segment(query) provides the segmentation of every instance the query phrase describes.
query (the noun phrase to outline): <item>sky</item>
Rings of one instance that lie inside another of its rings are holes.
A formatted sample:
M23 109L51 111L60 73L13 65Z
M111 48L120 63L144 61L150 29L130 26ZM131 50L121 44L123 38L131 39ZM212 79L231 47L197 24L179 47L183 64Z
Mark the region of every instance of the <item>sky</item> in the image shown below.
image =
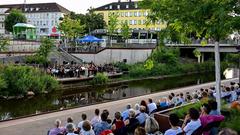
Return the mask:
M102 6L109 3L113 2L117 2L119 0L26 0L27 3L39 3L52 2L56 2L66 8L71 11L73 11L77 13L86 13L88 8L92 7L96 8L97 7ZM24 3L24 0L0 0L0 5L5 4L15 4Z

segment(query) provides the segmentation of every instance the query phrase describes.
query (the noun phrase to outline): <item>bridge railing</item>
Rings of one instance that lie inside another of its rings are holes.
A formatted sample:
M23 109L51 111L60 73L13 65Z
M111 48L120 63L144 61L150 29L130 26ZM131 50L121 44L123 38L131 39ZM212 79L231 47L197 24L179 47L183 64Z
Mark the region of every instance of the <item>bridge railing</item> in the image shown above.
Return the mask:
M209 45L214 45L214 41L212 40L207 40L193 39L192 41L191 39L189 43L180 42L166 41L165 44L170 45L201 45L203 43ZM220 44L227 45L232 45L230 46L235 45L239 45L240 43L240 41L238 40L222 40L218 43Z

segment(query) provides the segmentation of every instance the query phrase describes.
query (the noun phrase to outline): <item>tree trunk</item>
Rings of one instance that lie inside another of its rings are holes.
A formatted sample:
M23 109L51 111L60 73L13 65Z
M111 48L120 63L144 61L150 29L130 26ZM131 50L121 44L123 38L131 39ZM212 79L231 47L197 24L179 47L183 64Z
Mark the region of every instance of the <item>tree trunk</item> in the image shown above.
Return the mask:
M220 63L220 55L219 46L219 42L217 41L215 41L215 69L216 85L216 100L218 104L218 109L219 113L221 109L221 78Z

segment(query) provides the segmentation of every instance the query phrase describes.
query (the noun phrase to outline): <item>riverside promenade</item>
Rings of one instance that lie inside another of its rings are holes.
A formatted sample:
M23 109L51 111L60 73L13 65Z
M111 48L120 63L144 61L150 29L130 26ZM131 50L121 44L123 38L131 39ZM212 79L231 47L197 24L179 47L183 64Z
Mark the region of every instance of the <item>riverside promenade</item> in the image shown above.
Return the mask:
M117 111L122 111L124 110L126 105L130 103L133 105L136 103L139 103L142 99L146 100L149 98L156 100L160 98L168 95L172 92L174 93L187 92L191 92L197 90L201 88L208 88L215 85L214 81L210 83L207 83L199 85L173 89L171 90L167 90L163 92L156 93L142 96L126 99L110 102L99 104L73 109L57 112L41 115L25 118L14 120L4 122L0 122L0 129L1 133L9 135L46 135L48 130L53 127L54 121L58 118L62 120L62 125L65 125L67 117L72 116L76 125L81 119L81 114L85 112L90 120L92 118L94 114L94 110L97 108L101 110L106 109L110 110L110 116L113 117L113 114ZM228 79L230 80L226 80L222 81L222 84L228 84L233 81L238 81L238 79ZM24 109L28 109L26 108L21 108Z

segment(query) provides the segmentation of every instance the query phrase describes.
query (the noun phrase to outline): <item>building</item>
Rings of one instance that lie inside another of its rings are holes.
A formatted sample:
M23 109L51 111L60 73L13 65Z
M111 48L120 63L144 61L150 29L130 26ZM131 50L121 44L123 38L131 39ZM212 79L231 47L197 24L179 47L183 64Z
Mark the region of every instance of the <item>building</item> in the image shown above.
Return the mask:
M131 29L136 30L155 30L160 31L163 27L164 29L165 25L159 21L155 23L151 23L151 21L149 25L145 25L147 24L147 17L150 11L145 9L141 9L139 6L139 1L131 1L131 0L123 2L120 0L117 1L119 2L114 2L97 8L95 9L95 13L97 13L102 14L106 23L108 24L109 19L109 15L113 14L111 13L116 13L119 15L118 19L120 23L126 21L127 21Z
M64 17L64 14L67 14L71 12L57 3L37 3L35 4L22 4L4 5L0 5L0 34L5 34L4 25L4 23L5 17L9 14L12 9L17 9L22 11L26 17L27 19L27 23L32 25L36 26L37 35L40 36L57 36L61 33L57 30L57 27L60 22L60 18Z

